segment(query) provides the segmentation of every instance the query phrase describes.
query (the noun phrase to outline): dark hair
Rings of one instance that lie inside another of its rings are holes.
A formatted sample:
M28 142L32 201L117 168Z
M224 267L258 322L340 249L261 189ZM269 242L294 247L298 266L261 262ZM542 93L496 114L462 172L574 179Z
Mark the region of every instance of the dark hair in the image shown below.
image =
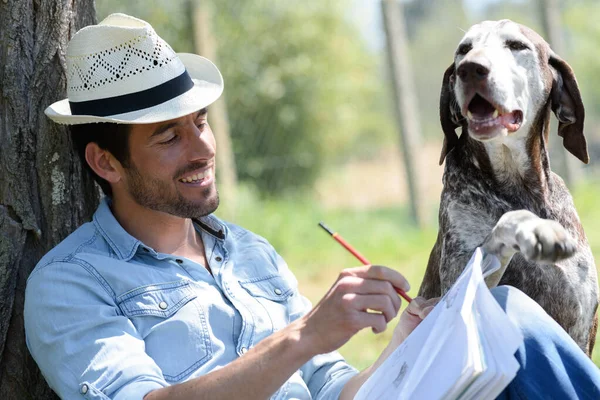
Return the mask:
M94 172L87 163L85 156L85 150L88 143L94 142L102 149L110 152L123 166L127 167L130 159L129 144L130 125L126 124L104 123L91 123L87 124L70 125L69 128L72 141L83 165L85 169L89 171L96 182L98 183L105 195L112 196L112 191L109 183Z

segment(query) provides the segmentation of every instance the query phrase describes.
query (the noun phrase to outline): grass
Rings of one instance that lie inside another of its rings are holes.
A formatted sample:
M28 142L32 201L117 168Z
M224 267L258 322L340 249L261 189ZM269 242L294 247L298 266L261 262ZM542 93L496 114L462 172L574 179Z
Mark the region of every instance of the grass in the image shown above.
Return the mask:
M336 278L341 269L359 265L356 260L316 225L321 220L338 232L372 262L397 269L408 279L412 287L410 294L415 296L422 279L430 252L437 235L436 226L419 231L409 225L406 209L401 207L366 210L326 210L306 199L295 198L274 200L260 200L245 188L239 197L244 199L237 207L235 222L267 238L284 258L299 280L300 291L314 303L324 295ZM597 205L600 194L600 185L586 182L572 191L578 211L596 259L600 259L600 209ZM361 370L372 363L388 343L397 321L392 321L386 332L376 335L369 330L363 330L339 350L350 363ZM593 353L593 361L600 367L600 343Z
M597 222L600 221L600 207L598 207L598 201L600 198L600 186L599 182L588 182L579 186L573 191L573 195L576 207L593 253L596 263L596 268L598 268L598 260L600 260L600 224ZM596 345L592 354L592 359L595 364L600 367L600 329L596 336Z

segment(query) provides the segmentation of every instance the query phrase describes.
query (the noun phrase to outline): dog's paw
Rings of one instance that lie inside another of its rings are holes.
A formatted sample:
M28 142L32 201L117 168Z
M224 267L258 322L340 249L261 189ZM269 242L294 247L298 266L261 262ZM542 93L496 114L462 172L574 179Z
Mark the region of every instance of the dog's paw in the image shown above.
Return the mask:
M551 263L568 258L574 254L576 250L576 242L566 230L556 221L544 219L534 216L536 218L529 218L518 225L516 231L514 249L522 254L527 260L545 263Z

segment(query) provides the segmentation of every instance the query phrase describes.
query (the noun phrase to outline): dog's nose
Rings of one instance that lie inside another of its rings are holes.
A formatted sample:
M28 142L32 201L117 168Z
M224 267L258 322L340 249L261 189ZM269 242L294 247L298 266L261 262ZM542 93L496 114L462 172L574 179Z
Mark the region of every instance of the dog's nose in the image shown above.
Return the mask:
M477 81L485 79L488 75L490 71L489 67L478 62L472 61L468 61L461 63L457 70L457 73L461 80L465 82L472 81Z

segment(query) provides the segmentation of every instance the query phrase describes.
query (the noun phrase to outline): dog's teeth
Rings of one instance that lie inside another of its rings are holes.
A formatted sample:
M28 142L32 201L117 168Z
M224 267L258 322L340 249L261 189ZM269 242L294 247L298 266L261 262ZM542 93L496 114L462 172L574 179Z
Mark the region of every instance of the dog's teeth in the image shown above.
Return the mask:
M498 117L499 113L497 109L496 108L492 116L492 119L494 119Z
M467 115L468 119L473 120L473 114L469 111L468 110Z

